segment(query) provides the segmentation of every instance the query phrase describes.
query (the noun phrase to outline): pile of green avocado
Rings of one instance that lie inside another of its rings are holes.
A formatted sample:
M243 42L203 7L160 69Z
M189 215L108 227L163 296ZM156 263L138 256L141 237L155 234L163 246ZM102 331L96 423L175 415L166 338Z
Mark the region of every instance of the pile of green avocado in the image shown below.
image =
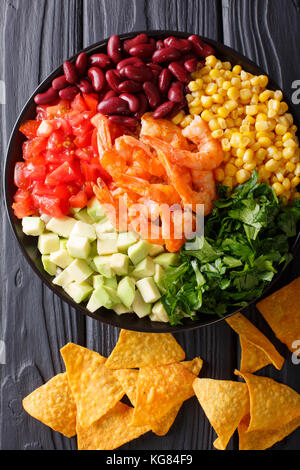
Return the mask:
M161 301L162 283L165 268L178 265L179 259L177 254L165 252L163 246L152 244L142 239L134 232L122 232L118 233L104 213L98 200L93 198L86 209L73 209L73 217L66 216L59 219L51 218L47 216L35 217L26 217L22 219L22 225L23 231L26 235L38 237L38 245L44 269L49 275L54 276L53 283L62 287L65 291L76 303L87 302L86 308L93 313L102 307L113 310L118 314L133 312L140 318L147 316L153 321L169 322L169 318Z

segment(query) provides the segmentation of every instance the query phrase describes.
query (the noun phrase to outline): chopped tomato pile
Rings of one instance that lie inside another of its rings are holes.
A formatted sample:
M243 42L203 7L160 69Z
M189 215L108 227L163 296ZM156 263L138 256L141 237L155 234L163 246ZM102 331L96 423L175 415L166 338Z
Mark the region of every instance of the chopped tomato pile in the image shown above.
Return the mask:
M100 177L107 183L111 181L111 177L102 167L99 160L97 141L97 132L91 122L91 118L95 115L98 102L98 96L94 94L78 94L72 101L60 100L54 105L37 105L37 119L24 122L19 129L28 139L23 144L23 160L15 164L14 180L18 189L14 197L13 209L16 217L20 218L36 214L45 214L58 218L69 213L71 207L82 208L86 206L88 199L93 196L92 184ZM122 135L125 130L111 124L111 131L114 137Z

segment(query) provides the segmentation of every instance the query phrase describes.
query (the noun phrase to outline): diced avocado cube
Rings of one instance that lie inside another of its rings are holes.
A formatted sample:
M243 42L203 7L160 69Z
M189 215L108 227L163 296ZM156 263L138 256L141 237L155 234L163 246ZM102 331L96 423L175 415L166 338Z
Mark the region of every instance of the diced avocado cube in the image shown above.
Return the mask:
M107 233L114 232L116 231L115 228L109 220L109 219L106 218L97 223L93 224L96 232L97 237L100 237L102 234Z
M91 243L91 247L89 255L90 258L95 258L93 257L98 256L97 244L97 240L95 240L95 241Z
M165 289L164 288L163 282L164 276L164 270L161 265L157 264L154 264L155 268L155 272L153 277L156 284L160 290L160 291L164 292Z
M141 279L141 278L153 276L155 273L155 264L154 264L152 259L148 255L147 257L137 264L131 274L136 278Z
M84 222L88 224L93 224L94 222L94 220L88 215L87 210L88 209L84 208L77 212L75 212L74 217L77 220Z
M60 218L51 218L49 222L48 222L46 226L47 230L51 231L62 237L68 238L76 222L77 221L73 218L66 216L64 216Z
M141 261L148 256L150 248L150 243L144 240L141 240L136 243L128 248L128 255L134 265L138 264Z
M139 238L138 234L134 232L120 232L119 235L117 245L118 251L127 254L127 251L129 247L130 246L137 242Z
M110 278L104 278L104 285L113 289L117 291L118 285L117 279L116 276L114 276Z
M69 296L77 303L79 303L87 299L93 291L93 287L91 285L86 282L79 283L77 282L71 282L71 283L67 285L64 289Z
M53 281L53 283L64 287L69 284L73 281L76 281L80 283L84 281L93 274L92 270L84 260L79 259L75 259L72 263L57 276Z
M132 309L130 308L128 308L122 304L120 304L116 305L113 309L115 312L116 313L119 315L127 313L132 313Z
M70 207L69 211L70 211L71 214L75 216L75 214L79 212L81 209L79 208L74 207Z
M123 276L128 274L129 266L129 258L127 255L120 253L116 253L111 256L110 262L110 266L114 274L115 274L119 276Z
M153 257L158 255L159 254L164 252L164 246L162 245L154 244L150 244L149 256Z
M165 268L169 267L170 266L175 266L179 265L179 258L178 254L174 253L162 253L153 259L153 262L160 265Z
M60 249L60 243L58 235L54 233L45 233L41 235L40 234L38 241L38 248L42 255L43 254L49 254L56 251Z
M45 223L39 218L41 217L24 217L22 220L22 228L23 232L27 235L34 236L38 236L42 234L44 230L45 226Z
M70 236L70 237L67 243L67 249L70 255L74 258L87 259L89 255L91 246L89 241L87 237L75 236Z
M92 277L93 285L94 289L98 289L97 288L102 286L104 285L104 281L105 277L102 275L95 275Z
M167 313L161 301L158 301L152 308L152 314L160 320L157 321L168 322L169 322L169 318Z
M42 255L42 257L41 257L44 270L50 275L53 276L57 275L56 274L56 264L55 264L50 260L50 256L48 255Z
M117 248L118 234L113 232L111 233L104 233L100 235L97 241L97 250L99 255L107 255L119 252Z
M107 278L111 278L114 274L110 265L111 259L112 256L96 256L93 261L96 267L96 270L101 274Z
M135 296L135 283L133 279L128 276L126 276L120 280L117 290L117 294L121 301L125 306L129 308L132 304Z
M91 296L87 305L87 309L94 313L97 310L102 306L109 309L113 308L120 303L120 299L119 299L114 291L108 287L102 286L93 291Z
M140 292L142 296L144 301L147 303L153 303L160 299L161 295L152 277L148 277L141 279L136 282L136 285Z
M102 208L100 203L95 196L88 202L87 211L87 213L90 218L95 222L97 222L105 217L105 214Z
M61 249L59 250L54 252L50 254L50 260L58 266L63 269L70 265L73 261L74 260L69 254L67 250Z
M89 241L92 242L97 239L96 234L95 227L92 225L81 221L77 221L74 226L71 232L70 237L75 236L84 237L88 238Z
M150 314L151 312L152 305L150 303L146 303L143 299L139 291L137 290L136 289L135 296L132 306L132 310L136 313L139 318L142 318Z

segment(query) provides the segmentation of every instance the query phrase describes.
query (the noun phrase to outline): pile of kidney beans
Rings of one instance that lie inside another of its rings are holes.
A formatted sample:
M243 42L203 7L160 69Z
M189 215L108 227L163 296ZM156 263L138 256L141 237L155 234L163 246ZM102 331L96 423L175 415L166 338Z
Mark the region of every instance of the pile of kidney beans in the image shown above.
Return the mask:
M59 98L68 100L72 100L78 92L87 93L97 93L99 100L97 111L108 116L110 121L135 127L140 117L147 111L152 110L154 118L171 117L175 115L186 106L185 93L187 84L190 80L190 73L196 70L199 62L209 55L214 54L214 49L209 45L205 43L196 35L192 35L185 39L171 36L164 39L156 40L143 33L123 41L116 35L111 36L107 45L107 53L96 53L89 57L84 53L79 54L74 64L66 60L63 65L64 75L54 79L51 87L45 92L35 96L35 103L39 105L51 104Z

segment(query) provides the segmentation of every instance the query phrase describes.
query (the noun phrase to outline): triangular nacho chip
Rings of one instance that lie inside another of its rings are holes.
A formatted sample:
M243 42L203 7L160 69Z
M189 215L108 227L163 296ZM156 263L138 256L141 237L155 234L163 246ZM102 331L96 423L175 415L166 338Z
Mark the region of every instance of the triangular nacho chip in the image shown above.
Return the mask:
M155 366L164 364L168 364L181 361L185 358L185 353L172 335L168 333L144 333L125 330L121 330L118 342L106 362L105 366L110 369L133 368L137 368L149 366Z
M140 369L138 377L136 405L134 413L132 425L154 424L173 408L194 395L192 384L196 376L188 371L181 363L172 364L154 367L145 367Z
M77 436L78 450L113 450L132 440L151 430L149 426L143 426L139 427L131 426L131 423L134 409L120 402L118 402L110 411L97 421L87 428L82 428L79 424L77 427Z
M69 343L61 349L61 351L65 364L69 382L77 407L77 419L81 427L87 427L97 420L113 407L122 397L124 393L122 388L116 379L112 371L104 367L104 364L106 359L97 353L72 343Z
M119 370L115 370L114 373L121 385L125 394L126 394L130 401L133 406L135 406L136 402L137 387L137 383L138 375L139 371L135 369L121 369Z
M218 437L214 444L216 448L224 450L242 418L249 412L249 398L247 385L239 382L221 380L207 379L202 379L196 378L193 385L195 393L210 423L216 432Z
M286 345L291 352L295 352L295 346L293 347L294 342L300 339L300 304L299 300L300 284L300 277L289 284L269 296L258 303L256 306L279 340Z
M56 431L57 431L70 438L76 434L76 406L69 385L67 375L66 373L62 373L55 376L45 384L35 390L29 395L23 399L23 407L30 415Z
M249 424L250 417L246 415L240 423L238 428L239 436L239 450L264 450L269 448L286 437L287 436L300 426L300 418L297 418L284 425L280 426L274 430L266 431L247 431Z
M284 425L300 417L300 395L295 391L286 385L279 383L272 379L267 377L258 376L248 373L243 373L235 370L235 374L243 377L247 384L249 392L250 402L250 420L247 432L254 431L272 431L279 427Z
M255 372L264 366L272 363L277 369L281 369L284 361L284 359L277 351L274 346L263 333L252 324L245 316L240 313L238 313L227 318L226 321L236 333L238 333L240 337L242 353L240 371L251 372Z

